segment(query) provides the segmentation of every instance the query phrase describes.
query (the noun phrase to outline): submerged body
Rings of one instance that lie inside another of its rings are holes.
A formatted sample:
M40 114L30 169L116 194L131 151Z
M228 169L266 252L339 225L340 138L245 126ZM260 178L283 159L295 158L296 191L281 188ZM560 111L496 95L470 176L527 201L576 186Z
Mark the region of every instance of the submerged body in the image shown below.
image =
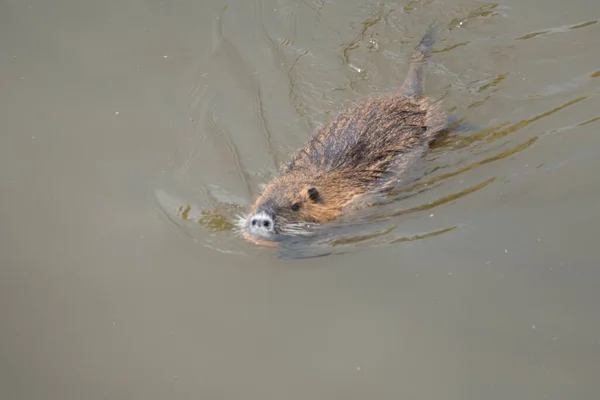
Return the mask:
M395 185L427 151L431 142L446 125L446 115L439 107L439 103L423 95L423 63L433 47L433 26L420 41L414 54L408 76L399 92L385 95L367 101L343 112L327 125L314 133L307 143L295 153L287 165L280 169L278 176L266 185L262 193L253 204L248 215L240 219L239 228L245 238L260 244L276 241L283 236L304 234L306 225L327 222L337 219L346 209L359 206L368 195L383 192Z

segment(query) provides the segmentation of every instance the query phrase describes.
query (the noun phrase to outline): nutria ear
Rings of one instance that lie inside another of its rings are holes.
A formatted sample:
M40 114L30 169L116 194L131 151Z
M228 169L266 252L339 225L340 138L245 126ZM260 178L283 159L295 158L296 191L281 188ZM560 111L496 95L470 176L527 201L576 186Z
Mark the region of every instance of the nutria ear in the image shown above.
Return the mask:
M319 193L317 189L313 187L312 187L307 190L309 198L311 201L315 201L316 202L319 198Z

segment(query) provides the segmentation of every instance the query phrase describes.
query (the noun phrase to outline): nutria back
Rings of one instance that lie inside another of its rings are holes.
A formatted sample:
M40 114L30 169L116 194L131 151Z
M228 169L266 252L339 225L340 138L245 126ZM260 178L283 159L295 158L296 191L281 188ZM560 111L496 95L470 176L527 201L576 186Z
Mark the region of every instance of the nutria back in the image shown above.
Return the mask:
M436 135L445 125L446 119L444 113L438 109L437 105L424 96L406 97L401 94L391 94L372 99L346 110L323 128L316 132L304 146L293 156L288 164L279 173L286 174L296 171L306 174L317 172L322 175L331 174L338 176L346 176L360 183L362 190L369 190L375 186L381 188L382 183L381 179L387 176L391 177L403 173L418 156L422 155Z
M431 26L420 42L412 56L412 61L407 77L399 91L370 99L343 112L324 127L315 132L303 147L298 150L280 170L278 176L269 183L253 205L248 216L241 218L239 226L247 239L251 236L273 241L282 235L295 235L305 233L305 224L326 222L335 219L351 204L358 204L365 195L386 190L404 176L425 153L430 143L447 124L446 114L440 109L439 104L423 94L423 62L432 50L434 27Z

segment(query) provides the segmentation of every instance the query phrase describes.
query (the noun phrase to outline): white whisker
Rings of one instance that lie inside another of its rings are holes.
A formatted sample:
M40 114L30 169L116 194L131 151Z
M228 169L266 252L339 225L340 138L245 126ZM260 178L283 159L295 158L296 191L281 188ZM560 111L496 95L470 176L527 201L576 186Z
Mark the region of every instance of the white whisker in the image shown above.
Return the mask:
M236 236L241 237L243 236L247 222L247 215L245 214L236 214L234 218L234 226L233 231Z
M292 223L288 224L283 224L280 228L280 232L285 235L300 236L306 236L311 234L311 231L309 229L312 225L304 223Z

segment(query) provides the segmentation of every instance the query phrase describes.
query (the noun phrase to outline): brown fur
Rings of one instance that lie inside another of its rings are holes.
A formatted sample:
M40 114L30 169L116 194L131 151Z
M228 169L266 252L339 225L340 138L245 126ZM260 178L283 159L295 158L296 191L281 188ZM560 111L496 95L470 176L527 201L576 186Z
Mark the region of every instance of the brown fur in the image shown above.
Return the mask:
M328 222L338 218L347 207L360 202L364 195L384 191L394 185L424 154L430 143L446 124L446 115L436 103L420 93L422 85L421 57L413 57L413 64L401 91L368 100L345 111L323 128L317 131L280 171L278 176L268 184L251 208L251 215L263 206L276 211L276 224L280 233L293 234L301 230L300 225L304 224ZM426 36L421 42L418 54L424 55L431 47L431 43L425 42Z

